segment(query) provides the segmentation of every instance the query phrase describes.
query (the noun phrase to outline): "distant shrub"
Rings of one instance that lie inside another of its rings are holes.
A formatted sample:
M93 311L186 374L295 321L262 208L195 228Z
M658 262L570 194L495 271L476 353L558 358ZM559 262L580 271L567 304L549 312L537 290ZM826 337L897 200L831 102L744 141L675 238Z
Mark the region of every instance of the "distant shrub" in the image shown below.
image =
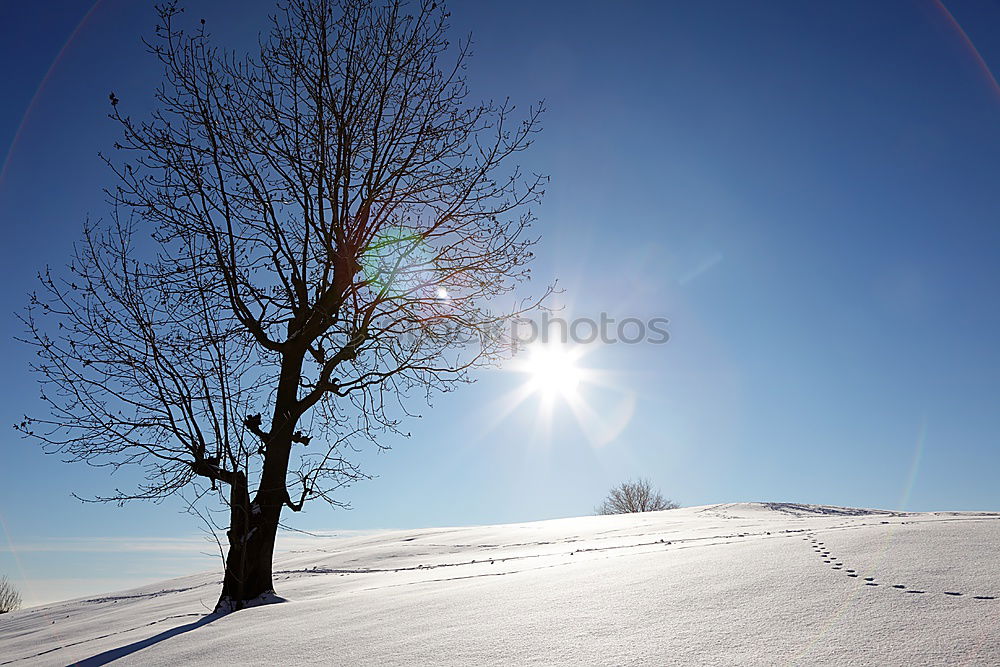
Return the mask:
M21 604L21 597L19 592L11 585L6 576L0 576L0 614L11 612L20 608Z
M658 511L678 508L679 504L664 498L658 490L654 490L649 480L641 478L635 481L624 482L611 489L608 496L596 509L596 513L600 515L621 514L641 512Z

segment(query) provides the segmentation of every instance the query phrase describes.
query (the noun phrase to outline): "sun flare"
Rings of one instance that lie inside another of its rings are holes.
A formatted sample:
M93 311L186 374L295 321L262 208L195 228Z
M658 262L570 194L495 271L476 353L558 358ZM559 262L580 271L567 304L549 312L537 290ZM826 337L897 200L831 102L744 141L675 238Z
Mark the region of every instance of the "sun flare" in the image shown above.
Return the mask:
M533 392L539 393L548 398L560 397L569 398L575 394L582 378L582 372L578 364L579 353L574 350L558 344L537 344L530 347L522 368L529 376L528 385Z
M636 395L632 390L619 384L609 372L588 365L584 359L595 350L592 346L547 342L534 342L518 352L506 369L524 378L516 387L498 397L490 412L488 428L493 428L522 405L535 405L536 417L531 436L545 442L550 439L554 428L562 428L574 422L585 440L595 447L600 447L614 440L630 422L635 408Z

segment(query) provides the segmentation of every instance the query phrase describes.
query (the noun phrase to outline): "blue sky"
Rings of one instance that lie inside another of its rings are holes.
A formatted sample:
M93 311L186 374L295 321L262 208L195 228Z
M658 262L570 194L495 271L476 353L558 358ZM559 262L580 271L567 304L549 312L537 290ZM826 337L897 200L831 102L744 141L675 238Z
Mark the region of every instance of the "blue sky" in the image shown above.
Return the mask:
M524 164L553 177L536 226L543 237L534 271L539 284L559 279L565 317L669 317L671 338L666 345L589 345L582 362L613 385L582 390L602 424L582 423L562 404L543 428L534 398L499 418L503 398L525 380L513 371L483 372L478 383L437 399L386 454L364 454L365 469L378 477L345 491L351 512L315 506L289 521L299 528L328 531L520 521L589 513L612 483L643 474L685 506L752 499L926 510L1000 508L1000 350L1000 260L1000 90L989 69L1000 69L1000 2L589 2L565 2L452 3L455 34L475 33L470 79L477 96L547 101L546 129ZM51 1L0 5L4 91L0 107L0 217L4 281L0 296L0 425L39 409L16 319L38 268L63 264L86 216L103 214L101 188L112 180L95 155L115 140L115 128L105 116L110 89L135 110L146 108L158 71L139 43L155 22L147 3ZM194 521L175 503L118 507L80 504L69 493L96 493L127 481L109 479L106 471L62 464L10 430L0 439L0 569L19 584L30 602L94 592L217 566ZM222 42L243 43L260 29L269 5L222 0L190 4Z

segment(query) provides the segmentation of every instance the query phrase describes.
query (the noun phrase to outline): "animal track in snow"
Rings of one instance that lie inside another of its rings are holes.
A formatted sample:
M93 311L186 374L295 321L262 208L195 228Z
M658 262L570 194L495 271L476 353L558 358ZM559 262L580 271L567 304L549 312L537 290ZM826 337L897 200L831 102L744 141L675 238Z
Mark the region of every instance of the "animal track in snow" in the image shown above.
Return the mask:
M808 536L814 552L818 554L823 563L831 565L831 570L839 570L843 569L844 563L831 554L830 550L823 548L823 543L816 540L813 536ZM968 596L958 591L941 591L941 594L953 597L965 597L976 600L996 600L998 596L986 595L980 595ZM927 590L909 589L903 584L894 584L889 587L909 594L922 595L929 594ZM878 587L879 585L874 576L867 576L862 578L865 586ZM856 569L850 568L843 571L849 578L860 578Z

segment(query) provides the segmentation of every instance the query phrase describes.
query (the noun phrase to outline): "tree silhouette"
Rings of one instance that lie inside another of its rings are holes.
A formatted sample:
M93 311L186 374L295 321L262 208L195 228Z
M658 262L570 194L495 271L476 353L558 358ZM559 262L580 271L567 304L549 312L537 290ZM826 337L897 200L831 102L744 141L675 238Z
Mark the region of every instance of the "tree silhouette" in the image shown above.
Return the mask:
M242 56L213 46L203 21L190 33L178 27L182 10L172 3L160 8L156 38L146 44L164 66L154 112L144 121L125 115L126 103L112 92L110 116L123 130L113 154L104 157L115 176L106 220L87 223L66 275L46 271L23 316L48 414L21 422L20 431L70 460L111 467L138 466L145 472L141 485L97 500L159 499L187 488L229 504L228 553L218 611L237 609L272 590L271 560L281 512L318 498L337 505L336 490L364 475L349 455L367 442L379 448L410 414L410 397L425 397L469 380L469 370L498 361L505 351L505 324L541 301L514 301L511 291L528 276L530 204L540 199L544 178L507 166L510 157L528 148L538 128L540 104L516 121L510 103L472 103L464 79L469 43L448 43L447 13L439 3L362 0L290 0L281 4L255 54ZM512 305L495 313L496 298L505 295Z
M22 600L20 593L12 586L5 575L0 577L0 614L8 613L20 609Z
M596 509L597 514L603 515L668 510L679 508L678 504L663 497L659 491L655 490L649 480L641 478L636 481L630 481L624 482L611 489L608 496Z

